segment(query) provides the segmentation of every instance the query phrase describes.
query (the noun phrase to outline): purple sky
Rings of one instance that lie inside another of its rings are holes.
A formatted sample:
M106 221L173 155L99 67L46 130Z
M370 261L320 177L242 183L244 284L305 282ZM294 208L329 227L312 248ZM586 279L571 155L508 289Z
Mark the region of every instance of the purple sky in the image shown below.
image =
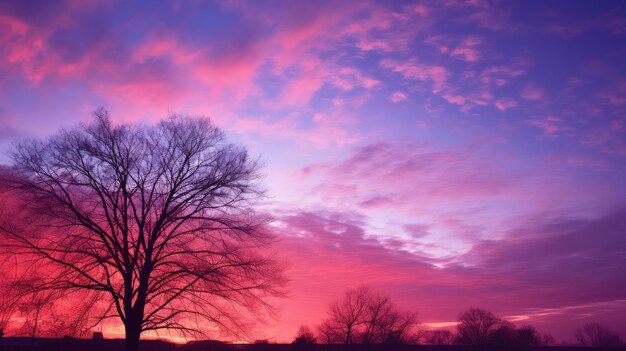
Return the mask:
M277 302L284 309L278 320L261 332L275 340L289 340L301 324L316 325L323 317L328 303L348 288L365 283L392 296L402 307L419 311L421 321L430 326L450 326L460 312L471 306L489 308L497 314L571 341L573 328L590 320L604 323L626 336L626 3L619 1L324 1L304 2L282 1L131 1L0 1L0 163L8 163L7 148L18 138L45 136L65 126L88 120L96 107L106 106L116 120L150 123L173 113L208 116L234 140L245 144L264 161L269 198L265 206L277 219L273 226L282 240L278 250L290 262L291 298Z

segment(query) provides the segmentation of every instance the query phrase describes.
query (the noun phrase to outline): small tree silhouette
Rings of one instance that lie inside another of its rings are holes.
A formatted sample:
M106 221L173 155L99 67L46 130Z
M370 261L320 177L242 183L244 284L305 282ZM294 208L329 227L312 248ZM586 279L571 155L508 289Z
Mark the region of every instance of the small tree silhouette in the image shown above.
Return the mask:
M361 344L401 344L414 342L413 330L417 322L416 314L399 311L388 297L380 294L373 293L369 287L362 286L347 291L342 299L331 304L328 318L322 322L318 330L320 336L326 343Z
M317 340L312 330L307 326L301 326L298 330L294 339L292 343L293 344L307 345L316 344Z
M452 345L454 342L454 335L451 331L447 330L434 330L427 332L425 340L427 344L436 345Z
M588 323L576 329L574 333L575 338L582 346L595 347L616 347L623 346L623 343L619 335L609 328L604 325L597 323Z
M489 337L493 329L500 325L501 320L488 310L476 308L471 308L459 315L459 322L457 326L458 334L458 343L472 345L487 345L489 342Z

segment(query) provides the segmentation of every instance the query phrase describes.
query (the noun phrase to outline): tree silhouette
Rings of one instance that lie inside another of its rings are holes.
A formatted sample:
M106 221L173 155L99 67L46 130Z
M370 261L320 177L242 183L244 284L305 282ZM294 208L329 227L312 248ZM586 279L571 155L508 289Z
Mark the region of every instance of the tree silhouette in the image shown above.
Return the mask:
M317 340L312 330L307 326L301 326L298 330L294 339L292 343L295 344L314 344L318 341Z
M427 332L425 340L427 344L436 345L452 345L454 342L454 336L452 332L448 330L434 330Z
M369 287L362 286L357 288L348 290L341 301L337 301L331 305L329 322L333 328L343 336L342 341L345 345L354 343L354 334L357 327L363 324L369 296Z
M501 322L501 320L489 311L477 308L471 308L459 315L459 322L457 326L458 334L458 343L462 344L477 345L487 345L489 342L489 337L493 329L497 327Z
M623 346L623 342L617 333L602 324L596 323L588 323L576 329L574 334L576 339L582 346L595 347L616 347Z
M387 296L373 293L369 287L361 286L347 291L342 299L333 303L330 308L328 318L322 322L318 330L321 337L326 343L361 344L402 344L414 341L412 333L417 321L416 315L412 313L400 312Z
M314 334L312 330L307 326L301 326L298 330L292 344L296 345L295 349L305 351L314 349L314 345L317 343L317 339Z
M515 338L516 344L522 347L535 346L545 346L549 345L551 336L545 336L538 332L533 326L529 325L525 325L516 329Z
M67 294L93 291L100 293L105 302L93 304L102 310L96 322L119 316L126 331L126 351L138 350L141 332L166 329L185 335L204 332L202 323L232 334L243 334L247 327L241 317L248 311L272 312L266 297L281 294L283 271L266 249L273 239L263 228L268 219L250 210L251 203L264 195L258 185L259 167L244 148L227 143L223 133L206 119L196 119L174 116L153 125L113 125L107 111L99 110L91 123L60 132L45 140L28 140L14 146L12 176L5 180L19 202L13 214L5 214L0 226L5 251L45 268L46 277L30 291L63 291Z
M542 335L540 335L534 327L528 325L517 328L511 323L507 321L501 321L496 328L492 329L488 338L488 344L496 347L510 349L525 349L531 346L538 346L542 345Z
M414 313L401 312L397 308L391 301L389 297L378 294L368 297L367 306L364 317L365 331L364 329L361 343L367 344L369 343L380 344L399 344L408 343L412 329L417 323L417 315Z

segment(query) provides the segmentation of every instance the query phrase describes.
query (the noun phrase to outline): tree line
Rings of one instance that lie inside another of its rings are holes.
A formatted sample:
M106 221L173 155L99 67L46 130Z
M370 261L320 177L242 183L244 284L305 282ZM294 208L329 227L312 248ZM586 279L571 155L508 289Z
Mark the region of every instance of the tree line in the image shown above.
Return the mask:
M402 311L391 301L390 297L374 291L366 286L346 290L343 297L330 305L325 319L314 329L303 325L297 332L292 343L297 344L381 344L394 345L411 344L488 346L511 349L535 346L549 346L558 344L553 336L539 332L531 325L517 326L485 309L471 308L459 314L455 331L443 329L428 330L418 323L416 312ZM617 347L626 346L617 333L602 324L594 323L587 323L576 329L573 335L576 341L575 345L593 347Z

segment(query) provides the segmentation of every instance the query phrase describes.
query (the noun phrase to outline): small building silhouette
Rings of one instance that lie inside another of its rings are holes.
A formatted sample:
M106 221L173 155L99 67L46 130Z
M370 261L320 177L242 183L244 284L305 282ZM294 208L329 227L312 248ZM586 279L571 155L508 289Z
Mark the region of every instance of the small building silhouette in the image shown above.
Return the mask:
M93 340L102 340L104 339L103 334L102 332L93 332L92 337Z

